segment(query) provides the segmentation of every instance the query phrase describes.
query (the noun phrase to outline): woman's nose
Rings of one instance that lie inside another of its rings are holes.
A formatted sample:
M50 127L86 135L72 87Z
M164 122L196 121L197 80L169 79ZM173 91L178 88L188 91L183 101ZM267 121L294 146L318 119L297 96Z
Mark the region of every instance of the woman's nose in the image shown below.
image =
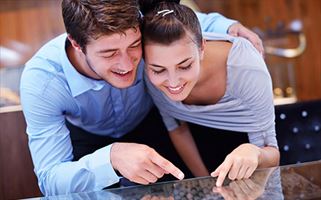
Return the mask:
M175 74L171 74L173 75L169 75L168 82L169 82L169 86L172 87L177 87L179 84L179 77Z

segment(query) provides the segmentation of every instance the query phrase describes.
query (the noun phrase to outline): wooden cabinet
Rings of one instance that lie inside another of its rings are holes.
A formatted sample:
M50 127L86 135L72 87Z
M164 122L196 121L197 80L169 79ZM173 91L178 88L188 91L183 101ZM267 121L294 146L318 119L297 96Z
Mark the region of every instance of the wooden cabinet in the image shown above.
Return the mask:
M33 171L33 166L28 146L26 131L26 125L22 111L17 111L13 112L0 113L0 125L1 123L0 132L0 199L14 199L32 197L41 196L37 183L36 177Z

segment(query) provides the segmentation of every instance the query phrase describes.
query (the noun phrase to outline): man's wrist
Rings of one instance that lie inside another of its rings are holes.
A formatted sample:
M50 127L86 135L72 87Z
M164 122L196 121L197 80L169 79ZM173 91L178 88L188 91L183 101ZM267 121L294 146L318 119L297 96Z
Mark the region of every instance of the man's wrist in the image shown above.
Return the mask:
M240 24L240 22L236 21L234 23L230 24L230 25L227 30L227 34L230 34L230 29L234 26L238 24Z
M117 175L118 175L118 169L117 169L115 160L116 158L115 151L117 151L117 149L118 143L116 142L112 144L111 143L110 154L110 162L113 168Z

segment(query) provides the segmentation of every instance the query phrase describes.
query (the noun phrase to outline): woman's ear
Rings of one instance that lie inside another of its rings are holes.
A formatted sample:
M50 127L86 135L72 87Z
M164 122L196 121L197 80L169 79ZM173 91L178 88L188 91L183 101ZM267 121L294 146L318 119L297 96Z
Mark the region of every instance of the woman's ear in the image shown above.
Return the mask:
M68 34L68 37L67 35L69 42L70 40L70 42L72 46L76 51L84 53L82 51L82 49L78 43L72 38L70 34Z
M205 47L206 43L206 40L204 39L202 39L202 41L200 49L200 60L203 60L204 56Z

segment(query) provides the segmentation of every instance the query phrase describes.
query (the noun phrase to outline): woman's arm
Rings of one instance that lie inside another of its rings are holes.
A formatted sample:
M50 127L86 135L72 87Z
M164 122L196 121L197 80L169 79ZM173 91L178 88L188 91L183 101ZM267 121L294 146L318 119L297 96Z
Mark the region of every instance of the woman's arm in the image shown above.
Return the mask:
M273 99L272 81L265 63L263 59L249 42L240 38L238 48L234 54L234 62L229 64L233 67L230 78L231 82L231 93L240 101L241 101L251 114L251 124L256 127L256 130L249 131L248 135L250 143L242 144L231 152L224 161L211 175L215 177L218 176L216 184L217 186L221 186L226 176L228 176L231 180L238 179L247 178L251 176L256 168L270 167L278 165L280 156L277 147L274 118L275 119Z
M202 160L197 147L189 129L188 125L184 122L182 122L180 126L172 131L169 132L170 137L177 151L183 160L185 164L186 164L193 174L195 176L206 176L210 175L204 164Z
M280 153L278 149L274 147L268 146L267 146L260 149L260 154L259 159L258 168L262 168L273 167L279 165L280 155Z

